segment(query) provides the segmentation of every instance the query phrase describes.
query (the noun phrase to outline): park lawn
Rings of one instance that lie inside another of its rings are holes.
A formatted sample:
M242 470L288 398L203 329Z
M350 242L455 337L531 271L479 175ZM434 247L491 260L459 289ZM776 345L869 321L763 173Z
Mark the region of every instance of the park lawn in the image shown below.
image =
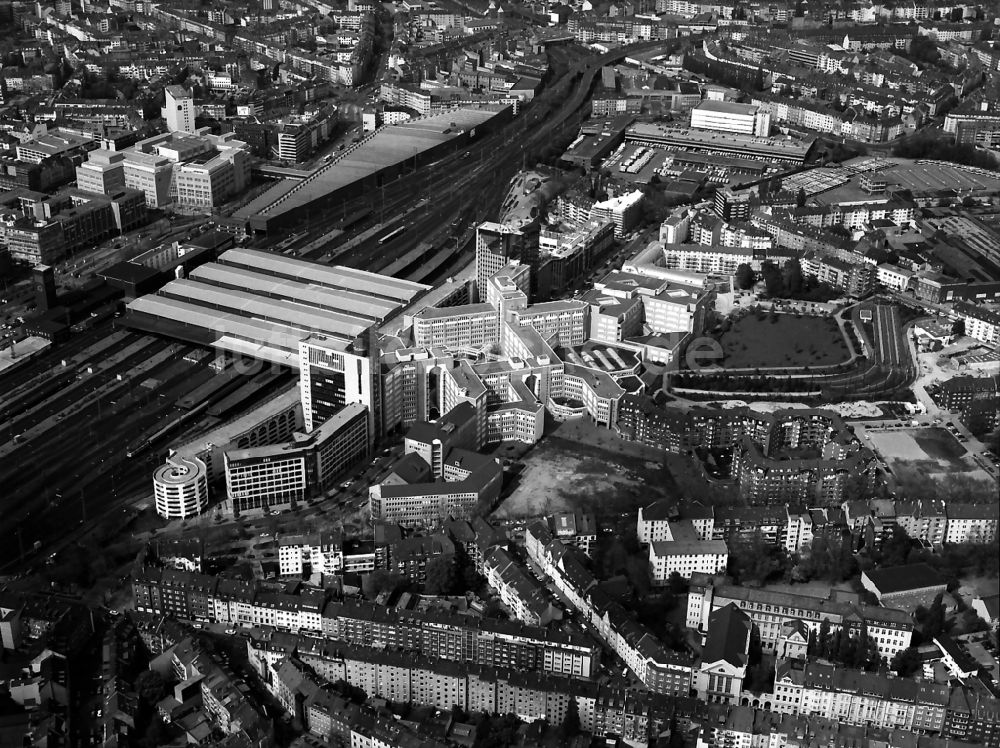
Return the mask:
M727 369L748 369L785 367L828 366L847 361L850 356L849 347L835 320L831 317L803 316L782 313L762 316L749 314L734 322L731 328L718 337L724 353L723 366Z

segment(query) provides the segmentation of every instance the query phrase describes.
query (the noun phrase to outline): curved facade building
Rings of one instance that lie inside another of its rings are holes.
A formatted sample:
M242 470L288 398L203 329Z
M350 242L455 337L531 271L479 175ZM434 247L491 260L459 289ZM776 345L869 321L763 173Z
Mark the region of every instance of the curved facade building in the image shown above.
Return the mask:
M175 455L170 458L154 472L153 480L156 510L158 514L166 519L186 518L200 514L206 508L208 501L207 467L203 461L196 457L183 457Z

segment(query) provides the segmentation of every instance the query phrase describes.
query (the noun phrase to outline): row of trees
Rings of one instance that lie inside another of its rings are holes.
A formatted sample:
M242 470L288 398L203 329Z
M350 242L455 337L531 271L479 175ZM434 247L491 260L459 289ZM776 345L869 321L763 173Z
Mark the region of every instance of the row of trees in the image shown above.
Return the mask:
M863 626L857 635L852 635L849 630L842 628L831 632L832 625L828 619L824 619L818 632L810 631L807 649L809 656L822 658L847 667L872 671L876 671L885 665L884 660L879 654L877 644L868 634L867 628Z
M764 282L766 296L773 298L786 298L813 301L825 301L837 297L838 293L833 287L826 283L818 281L815 276L803 274L800 262L797 258L790 258L780 267L772 261L762 263L760 274L756 273L748 263L742 263L737 267L734 283L739 290L750 290L760 281Z
M768 542L759 531L747 538L737 538L729 542L730 550L728 572L739 584L753 583L762 584L784 577L789 566L789 558L784 548L774 543Z
M693 374L679 373L671 375L671 383L673 387L716 390L728 392L809 392L818 390L821 386L809 377L785 378L758 376L734 376L721 372L719 373Z
M893 155L907 158L940 160L994 170L998 168L996 159L987 151L977 149L973 144L956 144L951 138L941 138L929 131L902 141L893 148Z
M423 592L429 595L448 595L480 590L485 581L462 551L453 555L442 555L431 558L426 564ZM362 590L366 597L373 598L384 592L391 593L408 588L411 583L405 576L388 570L380 569L367 574L362 581Z
M853 537L849 530L844 529L839 536L828 537L821 535L814 537L809 546L803 549L796 564L791 569L791 579L795 582L805 582L813 580L821 580L836 583L854 578L858 572L858 564L854 554Z

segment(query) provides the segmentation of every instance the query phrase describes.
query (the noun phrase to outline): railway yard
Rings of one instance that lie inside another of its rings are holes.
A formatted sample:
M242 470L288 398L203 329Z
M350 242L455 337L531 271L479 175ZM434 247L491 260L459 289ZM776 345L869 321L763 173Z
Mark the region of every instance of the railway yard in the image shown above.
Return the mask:
M0 527L0 567L49 544L64 531L121 508L123 500L148 491L151 470L168 442L204 431L246 401L254 384L248 375L238 374L231 378L217 377L215 356L209 351L118 328L112 319L76 335L64 345L49 349L19 368L0 375L0 420L4 431L0 440L0 476L8 501L4 521ZM257 392L276 383L273 378L262 383ZM229 386L210 385L214 378Z

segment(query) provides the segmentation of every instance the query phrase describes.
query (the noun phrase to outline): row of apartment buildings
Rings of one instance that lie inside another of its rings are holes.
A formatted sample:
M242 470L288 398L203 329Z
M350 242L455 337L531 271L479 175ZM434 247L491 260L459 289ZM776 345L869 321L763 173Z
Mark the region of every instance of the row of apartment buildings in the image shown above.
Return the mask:
M873 452L861 444L836 413L822 410L791 410L763 413L744 408L726 409L699 409L683 412L662 407L646 396L628 394L619 401L617 431L624 438L678 453L699 448L734 448L733 473L739 483L741 494L753 501L805 503L827 506L836 505L845 500L850 476L874 479L877 459ZM817 458L791 460L783 459L787 450L808 446L821 454Z
M281 698L282 691L289 692L288 683L281 683L282 664L293 658L326 682L342 681L362 689L368 694L399 703L417 703L448 711L457 706L464 711L515 715L526 723L541 719L557 725L564 719L571 702L576 702L581 728L602 735L611 733L643 743L669 726L670 713L666 701L651 694L632 693L586 681L497 665L479 665L466 662L425 657L303 637L273 635L264 639L249 638L247 644L248 659L269 689ZM306 721L324 725L325 721L321 713L307 714Z
M645 627L630 617L623 607L597 586L597 581L584 565L579 550L554 537L544 522L534 522L526 529L525 549L531 561L599 634L604 642L652 693L686 696L691 690L697 666L690 658L666 649L662 642Z
M909 501L872 499L846 501L835 507L807 507L797 504L742 507L715 507L694 503L680 507L666 499L638 509L637 538L642 545L665 540L674 532L678 522L691 523L697 540L731 540L757 535L766 542L783 547L788 554L806 552L815 537L837 537L844 532L850 532L858 544L864 541L879 545L898 526L911 538L935 547L945 544L987 544L996 541L999 510L995 505L954 503L930 499Z
M315 590L298 595L270 592L249 583L176 570L162 570L146 566L133 576L132 585L138 613L173 616L185 620L212 620L248 627L266 626L289 635L307 634L359 647L395 651L435 659L501 666L586 679L596 678L601 660L601 649L588 638L523 623L431 610L405 610L362 601L328 601L324 592Z

